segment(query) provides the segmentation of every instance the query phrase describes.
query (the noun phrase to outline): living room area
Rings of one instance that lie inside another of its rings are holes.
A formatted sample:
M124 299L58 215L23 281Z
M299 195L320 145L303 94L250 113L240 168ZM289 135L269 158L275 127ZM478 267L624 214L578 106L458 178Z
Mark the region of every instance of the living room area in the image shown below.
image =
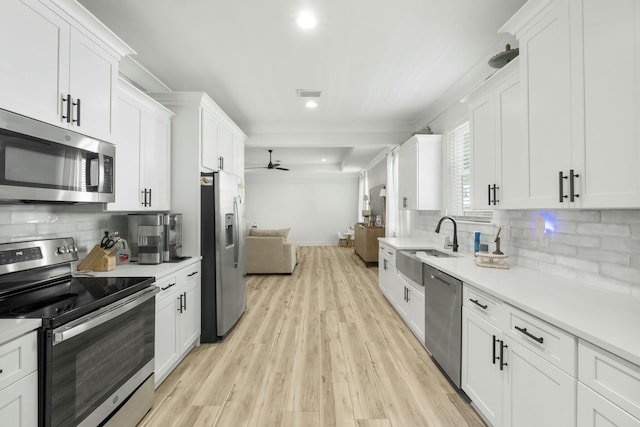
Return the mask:
M386 186L387 175L386 156L383 152L362 172L302 172L271 170L247 173L245 177L245 222L248 230L246 238L247 264L247 274L291 273L298 257L292 247L321 246L346 246L353 250L355 245L353 241L358 230L357 225L365 222L374 232L369 239L373 241L377 260L377 237L384 237L385 204L382 189ZM361 249L359 254L365 263L375 261L364 256L365 250ZM339 233L349 239L347 243L340 243Z

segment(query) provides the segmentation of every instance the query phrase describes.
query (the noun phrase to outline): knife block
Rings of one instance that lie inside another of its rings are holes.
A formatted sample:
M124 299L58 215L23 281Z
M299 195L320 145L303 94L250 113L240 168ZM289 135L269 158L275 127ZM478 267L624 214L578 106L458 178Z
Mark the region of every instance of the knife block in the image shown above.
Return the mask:
M87 255L77 266L77 270L104 271L110 271L115 269L116 265L116 260L114 251L111 249L106 250L101 248L99 245L95 245Z

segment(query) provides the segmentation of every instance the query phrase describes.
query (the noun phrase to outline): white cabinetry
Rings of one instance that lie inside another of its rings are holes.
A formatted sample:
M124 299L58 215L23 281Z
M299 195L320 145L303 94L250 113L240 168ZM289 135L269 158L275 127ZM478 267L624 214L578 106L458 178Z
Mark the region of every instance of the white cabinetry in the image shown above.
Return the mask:
M198 344L200 333L200 261L180 270L176 273L158 280L156 284L160 289L160 293L156 297L155 380L156 387L166 378L193 346Z
M0 48L3 53L3 59L0 63L0 100L0 107L42 121L71 129L90 136L109 141L113 139L113 119L119 60L133 51L77 3L69 1L27 0L5 0L0 3Z
M441 135L415 135L402 144L398 152L398 191L399 209L422 210L439 210L441 206Z
M469 108L472 157L471 167L472 171L472 205L474 209L503 208L522 207L522 199L526 200L528 188L528 166L527 147L521 136L521 112L520 90L518 68L520 59L516 58L495 74L468 98Z
M116 202L107 204L107 210L120 211L167 211L171 209L171 195L170 191L171 173L170 155L171 149L171 118L173 113L122 79L119 86L115 131L116 153L117 157L115 187Z
M31 332L0 345L0 427L37 427L38 415L38 386L37 363L37 332Z
M529 154L529 181L528 208L580 207L585 208L628 208L640 206L640 178L634 169L640 160L640 146L635 143L640 135L640 76L635 71L640 63L640 41L636 36L640 29L640 9L634 0L614 0L606 2L595 0L547 0L528 2L502 29L518 36L521 51L520 74L524 108L523 133Z
M463 300L463 327L462 388L469 396L480 413L494 426L538 426L543 425L574 426L576 421L576 342L575 337L553 326L465 285Z
M202 115L202 139L201 146L202 160L201 164L203 168L213 171L217 171L222 170L233 174L242 177L244 176L244 152L240 153L236 153L236 145L243 144L244 139L233 133L232 129L226 121L230 120L225 116L221 116L219 108L214 108L208 104L214 102L208 98L203 98L211 102L203 102Z
M218 170L218 152L217 143L219 126L223 126L230 130L232 138L236 136L236 141L244 144L246 136L206 94L201 92L171 92L169 93L154 93L150 95L175 113L172 123L172 140L177 142L172 144L171 159L172 178L171 183L171 210L183 213L183 253L191 255L200 255L200 238L201 234L200 225L200 173ZM224 164L233 166L234 162L231 158L231 163L227 160Z
M636 427L640 426L640 366L632 364L585 341L580 341L578 349L578 362L579 366L578 377L578 395L577 411L578 426L603 426Z
M392 305L397 303L393 293L394 287L398 286L397 283L397 270L395 264L395 249L383 243L379 243L379 285L383 293Z

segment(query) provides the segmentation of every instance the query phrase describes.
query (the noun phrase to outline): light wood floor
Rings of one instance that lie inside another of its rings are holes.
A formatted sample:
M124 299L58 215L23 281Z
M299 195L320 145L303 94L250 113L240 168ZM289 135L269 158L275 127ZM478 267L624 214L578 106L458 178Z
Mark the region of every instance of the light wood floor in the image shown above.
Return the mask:
M201 345L193 350L156 391L154 406L140 426L322 426L396 427L425 426L483 426L482 422L468 404L463 401L433 364L425 350L379 291L376 267L366 268L351 248L325 247L302 247L298 267L292 275L248 276L248 308L236 327L222 343Z

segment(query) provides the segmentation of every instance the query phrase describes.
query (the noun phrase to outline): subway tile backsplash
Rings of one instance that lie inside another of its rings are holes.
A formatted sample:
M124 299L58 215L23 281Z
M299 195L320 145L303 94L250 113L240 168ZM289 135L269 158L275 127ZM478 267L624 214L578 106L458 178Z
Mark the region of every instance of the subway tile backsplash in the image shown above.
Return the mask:
M124 238L127 234L127 215L104 212L102 204L70 205L58 205L2 204L0 208L0 243L4 243L16 241L62 237L74 237L79 251L79 258L82 259L94 245L98 244L105 230L114 231L119 231Z
M458 222L458 238L461 252L473 252L473 231L481 231L481 243L488 243L492 252L495 248L494 239L498 227L502 227L501 250L510 257L510 263L583 282L584 284L634 296L640 298L640 210L563 210L525 211L516 210L512 211L496 211L492 225ZM443 238L433 231L442 214L438 212L424 211L419 213L415 229L439 240ZM450 236L453 230L449 221L443 223L442 235ZM536 227L544 224L543 234Z

